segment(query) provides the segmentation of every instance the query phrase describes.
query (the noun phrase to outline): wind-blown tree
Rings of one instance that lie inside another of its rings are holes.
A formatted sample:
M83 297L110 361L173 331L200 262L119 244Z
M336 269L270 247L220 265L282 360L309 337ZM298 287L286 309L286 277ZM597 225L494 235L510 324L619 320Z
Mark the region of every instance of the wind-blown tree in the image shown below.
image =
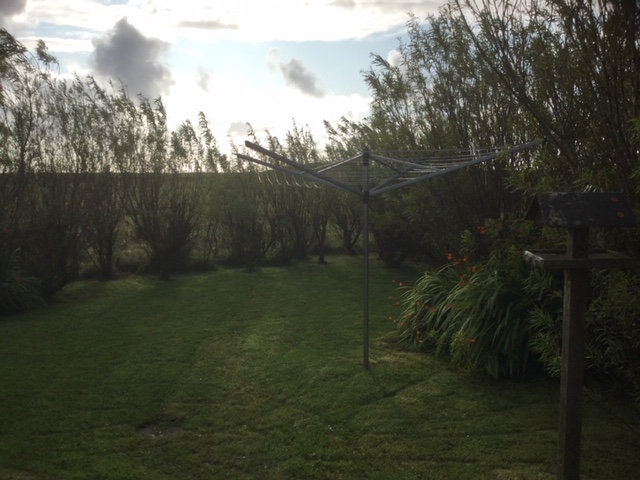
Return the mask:
M42 129L39 134L40 158L36 165L37 172L32 177L32 208L26 234L28 238L31 262L37 266L38 275L42 277L47 290L51 293L77 277L79 270L81 245L83 188L87 181L88 165L96 160L90 119L92 114L82 95L84 90L82 83L52 80L42 98L46 116L40 124Z
M354 255L362 233L363 223L363 212L361 199L350 193L341 191L335 191L331 198L331 221L342 241L342 245L345 252L350 255ZM328 161L335 162L354 157L362 153L363 149L366 145L366 134L362 131L367 129L365 124L352 121L342 117L335 126L325 120L324 124L328 137L325 153Z
M269 185L263 181L262 186L264 197L264 211L269 223L271 237L273 241L274 259L277 263L286 263L292 260L305 258L311 238L309 228L309 200L308 189L297 186L294 180L285 175L281 175L275 185ZM294 125L294 133L288 131L284 146L278 138L267 132L266 140L269 150L304 164L317 157L317 153L314 146L309 150L297 133ZM270 177L266 176L267 182Z
M130 228L149 254L149 264L165 278L185 262L197 231L197 218L202 212L198 206L204 195L194 193L204 178L186 175L204 170L211 172L229 170L228 160L219 151L203 114L199 117L198 130L188 121L171 133L166 124L166 114L160 99L153 105L144 97L137 102L129 98L124 86L118 91L98 85L91 77L60 81L48 73L55 60L40 41L33 57L5 31L0 30L0 139L0 253L2 262L15 270L16 258L41 278L47 294L53 293L67 282L77 277L80 264L91 260L97 265L103 278L111 277L124 220L132 224Z
M34 145L35 119L40 110L32 104L38 99L36 93L43 83L41 75L47 74L46 65L41 60L49 61L54 59L46 55L38 56L38 52L42 50L43 44L39 42L35 57L30 55L25 47L4 29L0 27L0 315L17 313L40 303L41 283L26 270L20 232L24 215L28 210L27 192L28 182L27 175L37 150ZM40 70L40 66L46 67Z
M33 104L36 98L36 92L41 83L37 77L34 79L34 68L26 48L4 29L0 29L0 140L0 152L1 184L0 193L2 200L0 211L0 224L4 233L2 240L6 240L6 232L16 230L20 211L21 193L26 187L26 172L35 156L32 139L35 126L35 111Z
M284 221L289 231L288 236L291 240L291 258L296 259L306 258L313 243L320 241L319 247L323 249L326 236L326 224L328 220L326 205L323 201L326 197L315 195L313 184L293 180L289 183L293 186L283 190L289 196L288 205L284 212L285 216ZM289 158L308 167L318 165L321 160L315 141L310 131L305 128L300 128L294 123L293 128L286 133L285 144L280 153Z
M226 174L222 180L219 196L219 214L222 240L221 247L226 253L226 260L228 264L235 266L241 266L251 270L263 263L273 244L268 218L265 214L265 205L264 190L254 164L243 161L236 156L236 161L230 164ZM256 144L258 140L252 127L248 124L248 135ZM236 145L232 145L232 152L234 156L239 152ZM244 146L242 153L249 153Z
M238 165L237 181L242 184L242 197L233 199L226 210L225 223L227 232L232 233L240 228L247 231L243 236L244 248L255 239L252 255L248 259L259 258L260 263L265 259L282 264L292 261L306 258L314 247L322 257L327 232L329 213L329 197L312 183L290 175L271 171L247 161ZM283 144L277 137L266 131L266 148L276 153L308 166L316 165L322 161L313 137L307 128L301 128L295 124L287 133ZM250 127L249 136L254 143L261 144L255 133ZM274 161L253 151L245 152L251 156L257 155L266 161ZM243 211L246 218L242 220L235 218ZM234 214L230 207L241 209ZM246 222L250 219L254 219L251 226ZM233 251L242 252L242 249L234 248ZM253 237L249 237L250 230L254 232ZM234 233L230 238L238 238Z
M263 191L256 172L249 170L242 170L229 173L223 178L220 196L220 220L221 232L223 237L222 246L226 251L226 259L229 264L235 266L241 266L251 270L263 263L273 243L269 230L268 221L263 214Z
M466 25L452 5L442 7L438 15L430 15L424 23L411 16L408 22L408 41L400 43L398 60L392 63L379 55L373 55L371 69L363 74L372 96L371 115L363 122L340 121L336 127L327 125L331 140L327 151L344 153L347 149L356 154L366 145L375 153L398 158L417 158L434 154L425 151L446 150L455 155L457 149L496 147L525 143L540 134L529 113L499 84L494 71L482 63L480 54L467 33ZM402 249L420 254L433 262L443 262L447 251L457 248L462 230L480 225L486 217L497 217L513 211L523 211L526 203L521 193L514 192L504 183L511 166L532 161L529 152L503 158L417 185L398 193L396 202L380 200L372 203L372 225L379 246L403 243ZM398 259L405 255L387 252L385 257ZM399 238L381 238L392 234Z
M197 173L197 186L200 199L199 204L197 243L194 248L200 256L203 266L211 266L217 260L222 241L221 236L221 217L220 208L222 187L224 182L218 173L230 173L230 164L226 155L221 152L211 130L209 122L204 113L199 112L197 126L188 121L182 123L172 137L172 147L175 153L186 159L191 159L188 168Z
M28 88L33 68L26 48L4 29L0 29L0 174L0 233L0 255L5 256L16 246L11 244L21 211L21 191L26 187L25 170L32 156L27 153L27 145L31 137L31 131L26 117L21 123L23 128L18 127L18 122L23 119L22 112L28 113L27 104L20 110L21 100L21 93L30 93ZM21 141L17 141L16 134L21 130L27 130ZM17 173L22 172L19 179Z
M640 116L640 12L635 1L607 2L596 1L502 2L459 0L457 6L466 26L467 34L484 63L494 72L499 84L533 118L552 146L551 154L543 158L536 171L544 171L542 183L536 175L527 186L536 189L535 184L556 189L568 188L581 189L590 186L606 190L622 190L635 198L640 151L637 138L633 134L632 121Z
M364 76L373 96L370 144L380 143L379 151L392 150L397 155L411 154L413 150L452 149L511 145L528 142L538 134L526 111L500 84L494 71L484 64L466 29L466 25L452 6L444 6L437 15L429 15L423 24L412 16L408 23L409 40L399 46L401 64L393 65L378 55L374 56L372 67ZM449 232L458 237L462 229L480 224L485 217L495 217L521 207L523 203L519 195L514 195L505 184L506 172L509 167L529 159L526 154L495 161L453 174L410 190L407 195L420 197L423 204L420 229L428 228L449 239L439 249L452 242ZM427 245L423 249L434 250Z
M206 116L203 112L199 112L197 126L187 120L178 126L176 130L172 132L171 141L174 155L181 159L181 167L187 171L192 172L210 172L214 173L221 172L228 172L230 168L229 162L226 155L221 153L219 147L210 127L209 122Z
M48 161L41 167L50 174L37 178L43 205L37 210L43 218L35 221L36 225L44 226L56 222L49 227L55 231L46 237L57 239L53 242L42 242L48 250L44 255L48 259L68 257L66 261L61 260L57 273L59 278L73 279L77 274L80 262L89 259L98 267L100 278L107 279L113 276L113 266L123 215L120 186L121 177L117 172L119 155L118 142L122 142L123 124L128 129L132 122L127 118L131 112L121 108L122 102L127 100L125 92L113 93L98 85L92 77L81 78L76 76L72 81L61 80L51 82L47 103L50 121L49 135L45 151ZM67 272L61 267L66 264L70 265Z
M318 263L324 264L325 260L330 220L331 216L333 202L332 201L333 197L337 192L331 191L330 187L322 186L316 186L310 193L310 210L311 248L310 253L314 253L318 255Z
M0 105L4 107L10 103L10 98L14 89L14 85L19 82L21 74L23 70L30 70L31 64L28 54L27 49L19 42L4 28L0 28Z
M93 78L87 77L83 83L83 96L90 107L91 115L89 119L93 128L91 135L92 140L90 144L95 151L88 166L87 180L83 189L83 201L84 217L82 234L86 253L99 270L100 277L105 280L114 277L114 264L124 218L124 203L122 199L122 178L118 171L119 159L123 152L117 147L122 140L123 131L131 124L129 112L121 107L126 100L126 94L124 90L117 92L107 90L97 84Z
M304 258L312 248L317 251L319 264L325 262L325 250L328 228L332 210L336 203L334 199L338 192L332 188L312 182L302 181L298 196L306 200L305 208L306 212L306 227L304 253L300 247L297 258ZM319 152L313 136L308 128L299 128L294 121L293 129L288 131L286 135L286 155L308 167L316 166L327 161ZM301 240L298 245L304 246Z
M21 252L21 263L28 271L42 279L45 296L53 293L73 277L75 269L77 246L74 235L77 224L67 193L76 191L76 187L66 188L73 184L78 185L77 179L63 178L59 186L54 178L65 170L58 153L53 146L60 138L60 124L54 116L55 91L56 83L50 76L50 68L55 65L55 58L48 53L43 42L39 42L34 57L28 57L29 65L22 59L13 73L11 82L4 85L2 112L2 151L4 175L2 214L5 232L12 232L7 237L10 251L19 247ZM52 238L65 233L71 233L60 245L53 245ZM53 211L52 198L60 202L62 209ZM48 208L51 216L44 214Z
M49 70L55 63L55 58L48 54L45 44L40 41L31 63L23 58L20 63L20 75L14 72L13 81L4 86L3 123L3 171L2 181L7 183L2 190L2 223L9 225L2 230L12 232L14 248L19 245L25 266L42 279L45 294L51 294L77 275L82 252L91 238L92 226L103 211L102 207L113 208L111 201L99 201L105 194L89 195L106 176L94 176L108 161L109 149L104 140L104 133L113 122L105 119L104 94L92 79L57 80L49 74ZM109 240L104 229L95 238L103 242ZM117 218L112 223L113 229L117 223Z
M165 108L160 98L156 99L153 104L147 99L141 97L137 109L129 109L137 114L133 140L134 149L122 157L121 169L126 174L124 199L127 209L127 215L133 225L136 236L141 240L149 255L149 269L159 273L162 280L168 280L177 270L186 266L193 243L199 209L199 198L195 191L195 181L187 177L187 172L194 169L191 158L184 156L181 149L172 149L171 136L167 126Z

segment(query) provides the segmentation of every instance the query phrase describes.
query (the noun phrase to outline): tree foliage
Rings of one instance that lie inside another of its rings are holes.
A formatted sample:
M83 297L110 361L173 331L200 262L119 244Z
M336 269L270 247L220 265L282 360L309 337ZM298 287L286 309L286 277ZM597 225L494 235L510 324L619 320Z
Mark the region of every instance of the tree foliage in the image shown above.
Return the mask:
M637 195L634 174L638 168L638 142L632 131L632 123L640 114L640 44L638 37L640 14L634 1L608 2L589 1L499 2L459 0L457 5L468 34L484 62L495 74L501 87L531 115L558 155L543 157L540 166L547 176L544 185L555 189L564 188L580 189L590 186L605 190L622 190L633 196Z
M532 1L504 2L461 0L448 4L421 24L413 17L409 20L410 41L400 45L403 63L395 66L377 56L367 78L374 94L372 128L393 133L397 146L445 145L514 142L545 135L547 144L530 155L506 159L456 177L479 208L457 197L452 190L440 190L466 210L476 212L477 225L469 225L460 247L465 247L486 225L500 222L506 232L515 232L528 200L533 193L552 190L624 191L637 209L639 199L638 174L639 137L635 128L639 118L640 39L638 35L640 14L634 2L542 2ZM519 249L511 256L502 254L513 250L501 243L484 247L483 260L474 262L474 271L461 272L452 267L426 275L405 297L403 334L416 342L422 341L450 354L453 360L484 368L492 374L516 375L527 361L520 354L532 353L552 374L558 374L561 312L561 291L522 263L520 249L550 242L556 247L564 244L563 232L542 232L516 243ZM587 368L592 374L618 377L638 388L638 340L635 315L626 307L635 303L627 295L637 276L637 267L620 272L599 272L592 277L592 299L587 320ZM628 232L596 231L592 236L594 247L622 249L637 257L639 240L636 230ZM511 354L500 346L513 338ZM465 218L452 211L451 218Z

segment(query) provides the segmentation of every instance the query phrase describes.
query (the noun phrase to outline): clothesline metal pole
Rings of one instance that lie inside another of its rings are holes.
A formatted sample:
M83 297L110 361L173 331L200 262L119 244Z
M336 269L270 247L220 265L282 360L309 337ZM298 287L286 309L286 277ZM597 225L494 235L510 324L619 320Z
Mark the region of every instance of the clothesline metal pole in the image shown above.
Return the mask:
M368 174L370 155L369 149L365 147L362 157L363 172L362 177L363 218L363 274L364 278L363 285L363 364L365 369L369 369L369 224L369 205Z

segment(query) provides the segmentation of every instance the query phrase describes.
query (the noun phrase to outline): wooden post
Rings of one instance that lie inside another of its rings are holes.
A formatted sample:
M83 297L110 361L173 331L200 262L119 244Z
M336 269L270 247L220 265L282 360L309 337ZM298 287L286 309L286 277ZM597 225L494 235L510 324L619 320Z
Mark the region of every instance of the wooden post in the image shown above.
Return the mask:
M559 445L559 457L558 480L578 480L580 476L580 461L582 418L582 399L584 356L585 316L587 304L588 272L587 268L573 269L567 268L565 271L562 346ZM588 259L589 228L577 228L570 231L567 248L567 259Z
M626 266L633 262L632 258L611 251L589 252L589 228L633 228L637 226L633 209L624 194L612 192L550 192L537 195L527 213L527 218L541 221L546 226L569 229L567 251L563 255L553 251L525 251L525 258L536 266L551 269L564 268L564 286L560 412L558 480L580 480L580 456L582 428L582 401L585 333L585 317L587 308L589 279L589 268L614 268Z

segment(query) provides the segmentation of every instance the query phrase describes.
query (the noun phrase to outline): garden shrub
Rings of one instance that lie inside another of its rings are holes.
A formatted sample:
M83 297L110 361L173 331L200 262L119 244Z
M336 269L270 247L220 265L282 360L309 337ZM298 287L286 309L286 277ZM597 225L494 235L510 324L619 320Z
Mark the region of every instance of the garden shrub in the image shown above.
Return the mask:
M630 386L637 401L640 405L640 299L638 295L640 288L640 280L636 271L630 270L595 271L592 275L593 298L588 309L586 329L587 333L586 348L586 368L599 374L623 380Z
M35 306L43 303L40 290L41 290L40 280L30 275L20 267L20 251L16 249L11 254L0 254L0 316L14 314L27 310Z
M398 195L390 195L383 198L377 197L371 202L370 229L374 239L379 259L388 267L394 268L400 266L411 252L416 251L415 227L408 217L407 212L402 203L402 197Z
M640 289L640 279L635 272L622 270L603 270L591 272L590 282L591 298L585 317L585 372L589 377L602 381L615 381L629 389L636 401L640 404L640 299L637 294ZM547 304L542 308L535 308L530 314L534 333L531 343L531 351L536 354L550 376L559 377L561 373L561 351L563 314L562 307L562 290L558 287L555 300Z
M449 263L434 272L428 272L411 287L404 288L399 303L401 310L398 322L400 338L437 355L446 355L453 364L472 369L481 368L493 377L522 377L533 360L552 377L560 377L563 310L563 270L551 272L528 265L523 261L523 250L530 248L552 248L565 241L564 232L545 229L538 233L532 223L518 219L507 220L489 220L474 233L467 231L462 238L460 255L448 254ZM640 403L640 299L637 294L640 289L640 279L635 271L629 270L592 271L590 282L590 300L585 320L585 371L592 379L620 381L631 389Z
M355 255L357 252L357 246L363 231L363 209L361 199L350 193L337 190L331 195L331 212L330 217L335 228L340 236L344 250L349 255Z
M452 363L467 368L480 368L495 378L524 376L529 360L529 343L531 335L531 323L529 312L537 305L544 303L551 277L526 265L523 259L523 246L532 239L533 223L517 219L506 221L488 220L475 235L468 231L462 236L461 255L447 254L449 263L434 273L429 272L412 287L404 292L400 303L402 308L399 324L401 337L427 349L433 349L437 355L448 355ZM491 253L484 261L479 253L488 248Z
M39 207L31 212L22 230L21 255L24 262L24 268L41 281L41 291L44 298L49 298L68 283L77 279L79 275L81 254L80 243L80 223L68 212L58 209L52 205L47 207Z
M222 234L225 240L225 247L227 251L226 264L233 266L239 266L252 270L263 263L273 243L263 211L260 195L259 184L256 177L250 173L237 173L227 179L226 189L225 193L228 194L221 206L220 225Z

